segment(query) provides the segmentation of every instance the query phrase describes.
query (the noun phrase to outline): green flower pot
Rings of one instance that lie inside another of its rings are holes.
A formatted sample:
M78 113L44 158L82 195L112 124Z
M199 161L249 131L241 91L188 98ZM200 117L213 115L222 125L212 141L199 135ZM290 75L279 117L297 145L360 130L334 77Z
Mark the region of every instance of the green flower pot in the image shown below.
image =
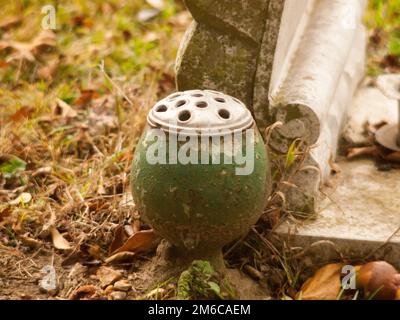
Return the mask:
M174 94L159 102L153 107L148 116L148 125L136 147L131 173L133 198L141 215L157 234L166 239L183 253L198 258L221 254L221 247L245 234L261 215L271 188L270 169L267 152L262 138L248 109L238 100L218 92L194 90Z

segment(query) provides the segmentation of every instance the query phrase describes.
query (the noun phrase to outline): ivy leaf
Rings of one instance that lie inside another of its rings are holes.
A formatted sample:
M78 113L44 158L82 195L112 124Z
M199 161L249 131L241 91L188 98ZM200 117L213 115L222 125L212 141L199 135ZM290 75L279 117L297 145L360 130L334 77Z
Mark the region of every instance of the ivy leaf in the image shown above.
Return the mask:
M209 281L208 283L210 290L214 293L222 300L224 299L223 295L221 294L221 290L219 285L216 283L212 281Z

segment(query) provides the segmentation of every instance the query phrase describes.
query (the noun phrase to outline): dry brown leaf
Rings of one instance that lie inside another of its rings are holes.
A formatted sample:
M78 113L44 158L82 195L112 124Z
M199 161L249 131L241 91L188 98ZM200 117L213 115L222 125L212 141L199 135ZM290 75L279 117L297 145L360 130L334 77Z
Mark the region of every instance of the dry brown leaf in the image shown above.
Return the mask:
M120 226L117 226L114 232L114 237L110 245L109 250L109 254L111 254L123 245L127 238L126 234L125 233L124 226L122 225L118 225Z
M90 18L85 16L86 15L78 15L73 17L72 17L71 21L72 25L77 27L77 26L81 27L82 26L89 28L90 28L93 26L93 22Z
M2 29L6 30L11 28L17 25L22 21L22 17L18 15L19 16L9 16L1 19L3 20L0 23L0 29Z
M25 235L19 237L20 241L21 239L22 244L28 247L33 248L37 248L41 246L42 244L42 242L40 241L27 236L23 236Z
M38 50L42 47L52 47L56 46L56 36L54 32L50 30L42 30L33 40L31 43L31 51L35 51L34 52Z
M8 118L9 121L14 122L19 122L29 117L34 111L34 109L30 107L26 106L24 106L16 111L15 113Z
M341 288L341 272L343 264L338 263L336 264L329 264L323 267L316 272L313 277L307 280L303 285L300 292L297 297L303 300L336 300L340 292Z
M56 249L63 250L70 250L71 248L70 244L69 243L59 232L53 225L50 230L51 230L51 233L53 244Z
M113 255L106 259L105 262L107 264L113 264L124 263L132 261L135 258L136 254L131 252L126 252L126 251L124 252L120 252Z
M88 254L93 258L99 260L101 260L101 250L100 246L96 245L89 245L87 249Z
M71 279L76 278L80 276L84 276L88 270L88 267L84 266L83 265L79 263L75 263L73 267L71 269L68 275L68 278Z
M99 96L98 92L92 89L87 89L89 90L81 90L81 94L79 98L76 100L74 104L77 106L81 106L81 107L85 106L91 102L94 99L98 98Z
M101 260L100 247L96 245L89 245L82 243L81 245L76 248L62 261L61 265L64 267L71 265L72 265L78 262L82 264L87 264L89 261L96 262L91 260L96 259L98 259L99 264Z
M57 97L56 102L53 107L53 114L64 118L73 118L77 116L77 112L68 104L64 101L58 98Z
M120 252L127 251L136 253L145 251L149 249L153 246L155 238L155 235L153 230L143 230L134 234L118 249L113 252L113 254L119 253Z
M131 226L133 232L132 233L132 234L129 236L133 235L134 232L135 233L139 232L141 229L141 221L139 219L135 219L132 224L132 228Z
M393 162L397 162L400 163L400 152L393 152L388 155L384 157L385 160Z
M101 296L97 293L97 288L93 285L84 285L73 291L69 297L69 300L92 300L97 299Z
M109 267L103 266L97 270L97 271L96 275L99 281L100 281L103 288L114 283L122 278L122 273Z
M51 229L54 225L56 221L56 216L54 212L55 211L52 211L50 206L47 207L50 208L50 216L49 220L45 223L43 224L42 229L38 237L45 238L50 235L51 231Z
M22 60L24 59L33 62L36 60L35 55L37 55L42 47L54 47L56 44L56 38L54 33L50 30L42 30L32 41L27 43L10 40L4 40L0 41L0 50L11 49L13 53L8 57L7 62L15 60Z

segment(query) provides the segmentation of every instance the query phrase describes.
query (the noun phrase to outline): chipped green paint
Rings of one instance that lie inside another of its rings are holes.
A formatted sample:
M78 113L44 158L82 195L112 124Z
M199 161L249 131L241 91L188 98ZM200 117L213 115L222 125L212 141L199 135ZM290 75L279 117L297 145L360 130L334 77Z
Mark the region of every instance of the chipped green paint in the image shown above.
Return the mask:
M267 197L271 191L270 170L269 162L264 143L257 130L254 152L254 172L249 175L235 175L236 164L160 164L150 165L146 159L146 152L150 142L146 141L146 131L137 146L131 172L133 197L140 213L159 235L165 238L178 247L185 250L194 249L200 253L211 249L218 250L225 244L247 232L250 226L258 220L264 208ZM246 152L244 145L242 153Z

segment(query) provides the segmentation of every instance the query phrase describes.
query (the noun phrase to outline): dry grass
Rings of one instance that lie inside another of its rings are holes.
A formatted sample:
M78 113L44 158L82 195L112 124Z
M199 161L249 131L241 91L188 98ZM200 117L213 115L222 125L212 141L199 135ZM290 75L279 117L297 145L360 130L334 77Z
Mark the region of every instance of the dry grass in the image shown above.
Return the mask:
M380 0L370 0L366 16L365 17L365 22L369 29L369 39L370 39L368 51L368 71L369 75L374 76L384 73L398 73L400 69L400 1Z
M41 263L27 262L32 257L46 256L47 264L52 255L56 255L55 264L65 257L62 251L54 250L50 237L43 236L42 227L53 218L55 226L73 248L88 247L98 248L100 258L106 256L116 226L124 222L131 223L135 218L135 213L131 206L122 206L121 202L129 187L129 172L134 148L144 126L147 110L159 99L175 89L173 65L180 39L190 20L182 6L170 1L154 19L147 21L138 21L138 11L150 7L142 0L116 1L77 1L58 1L57 14L57 29L49 36L54 38L54 44L33 47L34 40L41 32L41 8L47 1L2 1L2 16L18 22L0 27L0 40L15 41L31 45L34 60L30 61L21 56L19 51L12 47L0 50L0 165L7 165L14 158L27 165L21 170L13 170L7 175L5 169L0 175L0 231L1 253L0 276L6 283L0 286L0 297L18 296L12 281L13 277L35 281L33 273L41 269ZM22 242L23 237L38 240L42 245L38 252ZM33 196L29 203L13 202L23 191ZM104 62L104 72L97 66Z

